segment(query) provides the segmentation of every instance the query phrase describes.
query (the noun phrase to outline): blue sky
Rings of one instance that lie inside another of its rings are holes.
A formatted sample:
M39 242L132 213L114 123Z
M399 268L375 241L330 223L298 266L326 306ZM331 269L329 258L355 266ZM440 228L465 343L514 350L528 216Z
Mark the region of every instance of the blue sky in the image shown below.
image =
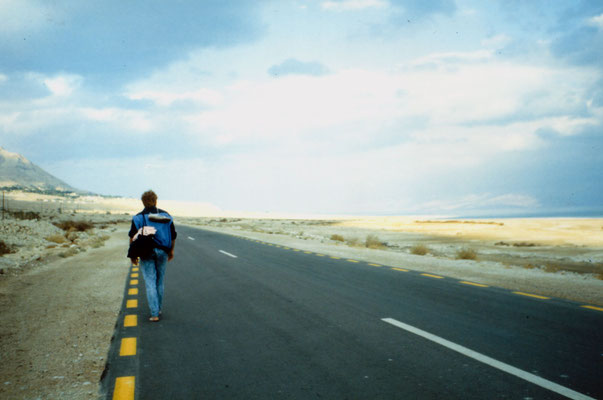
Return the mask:
M603 204L603 2L533 1L392 0L162 1L47 2L39 0L1 0L0 11L0 146L21 154L73 186L98 193L136 197L150 187L165 199L208 202L226 210L320 213L406 214L601 213Z

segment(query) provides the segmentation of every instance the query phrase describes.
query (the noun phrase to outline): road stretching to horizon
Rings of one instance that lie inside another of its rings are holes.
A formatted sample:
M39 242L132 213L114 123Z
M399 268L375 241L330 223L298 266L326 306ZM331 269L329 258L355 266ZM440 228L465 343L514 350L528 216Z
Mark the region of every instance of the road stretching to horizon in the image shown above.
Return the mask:
M405 269L403 265L386 266L331 256L180 226L175 259L168 264L163 315L159 323L150 323L143 280L135 269L129 281L102 385L106 398L171 399L513 399L603 398L603 311L567 301L539 297Z

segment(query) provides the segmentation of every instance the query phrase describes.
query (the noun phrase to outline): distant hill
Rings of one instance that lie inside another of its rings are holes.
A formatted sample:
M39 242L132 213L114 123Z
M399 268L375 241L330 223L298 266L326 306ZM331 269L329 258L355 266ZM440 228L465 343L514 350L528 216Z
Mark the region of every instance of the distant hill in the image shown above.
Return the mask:
M69 193L82 194L87 194L87 193L72 187L63 181L50 174L34 164L20 154L10 152L0 147L0 189L9 190L19 190L51 194L65 194Z

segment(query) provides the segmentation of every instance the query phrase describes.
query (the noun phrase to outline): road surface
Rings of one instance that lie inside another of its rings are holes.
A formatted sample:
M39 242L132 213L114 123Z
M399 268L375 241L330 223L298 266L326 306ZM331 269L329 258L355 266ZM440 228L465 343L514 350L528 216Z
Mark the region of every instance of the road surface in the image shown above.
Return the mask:
M548 299L415 271L405 271L403 265L385 266L292 249L233 236L180 226L175 260L168 264L163 315L160 323L150 323L142 278L134 276L127 284L123 311L118 322L103 386L107 398L172 399L512 399L603 398L603 310L586 308L576 303L555 299Z

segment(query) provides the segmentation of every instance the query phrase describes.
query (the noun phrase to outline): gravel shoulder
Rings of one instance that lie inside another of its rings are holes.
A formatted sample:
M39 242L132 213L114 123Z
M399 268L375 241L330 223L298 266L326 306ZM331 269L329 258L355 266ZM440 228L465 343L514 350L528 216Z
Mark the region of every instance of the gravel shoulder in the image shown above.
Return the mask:
M34 256L27 250L25 258L34 260L11 269L0 275L0 311L2 322L0 328L0 399L92 399L98 397L99 381L105 364L105 360L122 300L129 262L125 257L127 249L127 224L122 223L87 236L103 236L103 244L98 247L84 247L83 242L79 243L76 251L60 255L39 252Z

